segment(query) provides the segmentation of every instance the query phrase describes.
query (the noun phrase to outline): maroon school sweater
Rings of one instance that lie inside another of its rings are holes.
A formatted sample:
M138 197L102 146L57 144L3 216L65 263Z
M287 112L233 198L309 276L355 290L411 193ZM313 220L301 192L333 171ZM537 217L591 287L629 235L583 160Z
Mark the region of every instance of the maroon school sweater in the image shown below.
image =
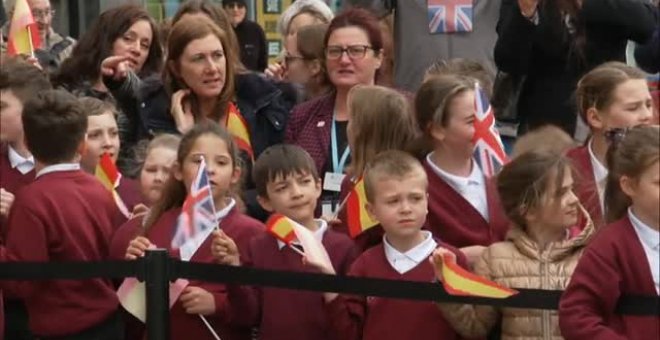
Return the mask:
M129 212L132 212L135 206L143 201L141 195L138 181L124 176L122 176L121 180L117 189L117 194L121 197Z
M196 281L190 281L189 286L202 288L212 293L215 299L216 313L206 317L223 340L250 340L251 328L230 325L227 304L227 298L225 285ZM177 301L170 311L170 333L172 339L188 339L201 340L206 339L213 340L213 337L199 316L186 313L180 301ZM220 227L229 237L233 239L240 249L246 249L251 239L265 230L262 223L239 212L237 208L233 208L229 213L220 223ZM177 208L165 212L147 232L146 236L152 243L161 248L170 249L172 238L175 232L177 219L182 208ZM212 237L208 237L189 261L193 262L215 263L211 250ZM242 251L241 257L245 256Z
M7 251L6 260L13 261L55 262L62 261L101 261L107 259L109 242L114 226L118 223L119 213L108 191L92 176L79 170L48 173L38 178L23 188L17 196L9 216L6 247ZM20 298L25 302L30 319L30 328L36 336L64 336L80 332L104 321L116 310L118 302L110 280L94 279L90 280L5 282L0 284L8 296Z
M437 238L451 245L459 248L476 245L486 246L504 240L510 225L503 211L494 180L486 179L486 191L489 217L489 221L485 220L477 210L437 174L431 167L425 159L422 164L428 176L429 186L429 195L428 200L429 210L425 226Z
M594 339L601 340L635 340L660 339L660 316L626 316L613 313L621 295L634 295L657 296L657 293L643 247L630 221L627 216L622 219L601 229L585 250L561 299L559 309L559 324L563 336L568 340Z
M458 335L444 318L434 302L424 302L400 299L346 295L341 295L326 306L326 311L331 321L333 333L343 340L394 340L403 339L426 340L440 340L459 339ZM408 272L401 274L394 269L386 258L384 245L380 244L368 250L359 257L350 268L349 276L407 281L432 282L435 278L434 271L431 265L426 261L420 263ZM467 264L464 255L454 247L440 242L439 245L453 251L457 256L457 262L464 268Z
M122 224L113 234L111 239L109 255L112 260L124 260L129 243L142 232L142 224L145 216L143 215L131 219Z
M575 175L575 193L581 203L585 208L591 217L595 227L597 229L605 225L604 216L600 204L597 186L595 180L592 164L587 146L581 146L567 151L567 157L571 159Z
M0 145L0 187L13 194L16 195L19 190L24 186L34 181L35 173L34 169L26 174L23 174L16 169L12 168L8 156L8 146L4 143ZM6 232L6 218L0 217L0 235L4 235Z
M229 298L234 322L245 325L256 326L260 329L259 340L290 340L294 339L307 340L328 340L333 339L330 335L326 316L324 310L323 293L264 287L244 287L229 285ZM264 233L252 241L250 245L250 261L243 264L257 268L275 270L303 272L316 272L312 269L303 265L301 255L286 246L279 250L277 240L269 234ZM341 275L345 273L357 255L353 242L346 236L328 229L324 234L322 242L328 253L334 268Z

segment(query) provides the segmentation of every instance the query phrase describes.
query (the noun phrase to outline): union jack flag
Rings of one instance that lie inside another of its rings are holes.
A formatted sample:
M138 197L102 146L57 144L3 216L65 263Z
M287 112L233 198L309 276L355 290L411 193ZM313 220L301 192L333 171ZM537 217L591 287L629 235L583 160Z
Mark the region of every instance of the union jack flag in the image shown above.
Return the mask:
M480 86L476 83L475 88L475 107L476 111L474 123L475 132L473 138L473 142L475 146L474 157L481 168L483 173L488 177L494 176L503 166L508 160L498 131L495 125L495 119L492 108L486 94Z
M473 28L473 5L472 0L427 0L429 27L430 34L441 33L464 32L471 32Z
M217 226L214 203L211 188L208 177L205 161L203 157L199 166L198 172L191 186L190 192L184 201L181 213L178 218L177 222L176 231L171 243L172 249L178 249L185 244L195 238L195 236Z

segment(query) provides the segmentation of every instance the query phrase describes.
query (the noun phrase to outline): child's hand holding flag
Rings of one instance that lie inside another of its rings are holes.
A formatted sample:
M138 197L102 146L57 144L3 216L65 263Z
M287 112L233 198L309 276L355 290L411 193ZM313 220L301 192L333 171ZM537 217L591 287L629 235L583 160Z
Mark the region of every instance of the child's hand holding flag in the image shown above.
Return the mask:
M212 254L216 261L221 264L236 266L240 266L240 257L238 249L236 243L220 229L215 229L212 234L213 238L211 248Z

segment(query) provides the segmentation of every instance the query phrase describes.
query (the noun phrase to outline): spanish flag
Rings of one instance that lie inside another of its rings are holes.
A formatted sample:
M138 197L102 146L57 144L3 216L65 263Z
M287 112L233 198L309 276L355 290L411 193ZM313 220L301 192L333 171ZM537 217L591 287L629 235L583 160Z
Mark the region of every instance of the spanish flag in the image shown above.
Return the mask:
M364 181L362 177L360 177L354 186L347 199L347 222L350 236L354 238L368 229L378 224L378 222L370 217L366 210L366 201L367 203L364 187Z
M290 245L296 239L296 235L294 231L293 222L288 218L282 214L276 213L271 216L266 223L267 230L277 238L288 245Z
M251 159L254 159L254 153L251 145L250 138L249 130L246 122L240 113L236 105L230 102L228 108L228 112L226 116L226 121L225 125L227 129L233 136L235 141L240 149L244 151L249 155Z
M26 0L17 0L15 4L7 42L7 53L11 56L20 54L33 55L34 50L41 46L39 32L28 4Z
M518 293L518 291L501 286L496 283L474 274L462 268L451 259L450 256L445 254L442 260L443 264L442 268L443 280L443 285L446 291L451 295L468 296L475 296L493 298L507 298Z
M121 174L116 167L109 154L105 153L101 157L100 161L95 170L95 175L106 188L106 189L110 191L118 208L125 217L129 218L131 214L123 201L117 192L116 189L119 185L121 178Z

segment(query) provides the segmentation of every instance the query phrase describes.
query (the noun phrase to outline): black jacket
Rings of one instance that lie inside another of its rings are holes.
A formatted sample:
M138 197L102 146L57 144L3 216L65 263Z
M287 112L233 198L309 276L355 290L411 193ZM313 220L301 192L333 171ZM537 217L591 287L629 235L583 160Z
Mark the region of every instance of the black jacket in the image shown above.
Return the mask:
M500 70L515 75L526 76L518 104L518 114L521 120L521 132L547 124L556 124L572 135L576 125L576 111L573 95L577 82L581 76L593 68L606 61L625 61L625 52L627 39L642 43L650 38L655 25L652 5L646 3L641 0L584 0L579 15L578 21L583 23L585 40L582 48L577 50L573 26L559 14L555 1L540 1L538 10L539 18L538 25L523 17L516 0L503 0L500 16L497 27L498 37L494 52L495 62Z
M234 28L240 47L240 53L241 61L248 69L259 72L263 72L267 68L268 58L267 43L265 33L259 24L245 19Z
M652 73L656 73L660 72L660 2L655 12L656 18L656 26L652 37L646 44L637 46L635 50L635 58L638 66L647 72Z

